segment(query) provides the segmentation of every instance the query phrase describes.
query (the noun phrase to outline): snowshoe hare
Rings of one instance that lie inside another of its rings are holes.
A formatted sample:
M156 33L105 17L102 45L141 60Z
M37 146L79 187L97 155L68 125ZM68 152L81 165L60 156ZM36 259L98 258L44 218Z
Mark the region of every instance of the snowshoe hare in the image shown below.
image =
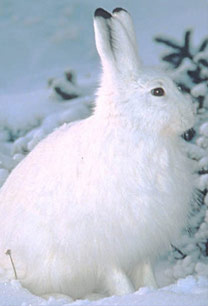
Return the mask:
M116 8L112 14L102 9L95 10L94 24L96 45L103 67L103 74L94 112L91 117L73 124L62 126L38 144L35 148L13 171L2 188L0 194L0 266L4 271L4 276L11 278L17 277L26 288L39 295L57 293L69 295L73 298L83 298L92 293L100 293L108 295L118 295L127 294L144 285L155 285L151 264L156 256L176 240L186 222L193 185L190 163L184 152L182 134L194 125L194 112L191 102L180 92L172 81L164 73L143 68L138 57L135 34L131 17L125 9Z

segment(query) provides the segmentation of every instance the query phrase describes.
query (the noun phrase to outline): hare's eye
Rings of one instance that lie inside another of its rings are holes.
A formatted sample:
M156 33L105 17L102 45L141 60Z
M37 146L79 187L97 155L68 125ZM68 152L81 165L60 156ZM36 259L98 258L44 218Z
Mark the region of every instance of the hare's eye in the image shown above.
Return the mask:
M161 87L157 87L159 88L155 88L151 90L151 94L155 96L164 96L165 94L165 92L163 88Z

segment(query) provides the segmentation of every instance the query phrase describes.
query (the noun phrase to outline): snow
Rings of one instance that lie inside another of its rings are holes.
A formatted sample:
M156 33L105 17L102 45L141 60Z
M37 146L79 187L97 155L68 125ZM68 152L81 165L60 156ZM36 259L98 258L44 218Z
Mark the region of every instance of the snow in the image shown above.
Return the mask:
M195 97L197 97L201 95L205 95L207 92L207 87L204 83L200 84L202 83L198 84L192 88L194 89L191 90L191 94Z
M67 0L57 1L53 0L37 1L18 0L18 4L11 0L1 0L0 5L0 30L1 48L0 65L1 69L0 80L0 186L4 182L11 171L38 142L60 125L85 118L92 112L95 89L99 81L100 67L98 56L95 48L92 17L95 9L99 6L110 10L117 6L123 6L131 12L134 20L139 46L140 55L146 65L160 65L161 48L153 42L153 37L163 34L180 40L183 32L188 28L194 29L194 44L198 42L207 35L208 17L208 0L187 0L181 1L153 0L129 1L122 0L116 2L109 0L85 0ZM180 247L189 255L177 261L170 253L159 260L155 268L156 275L160 288L143 288L132 294L120 297L116 296L93 301L86 300L70 302L68 297L51 297L47 299L33 295L16 280L0 279L0 305L20 305L24 306L35 305L139 305L143 306L164 305L203 306L208 305L208 260L204 258L200 259L200 252L196 247L196 243L206 241L208 234L208 212L205 207L197 215L192 217L192 225L197 224L198 220L202 220L199 230L190 238L184 236L180 242ZM208 168L208 114L203 110L198 125L199 136L194 144L189 144L188 156L196 160L196 171L202 170L206 172ZM79 95L78 99L62 100L53 89L58 85L62 90ZM208 90L205 84L199 84L192 88L192 94L196 97L207 94ZM208 173L198 176L198 185L200 190L208 189ZM75 70L78 81L74 84L67 82L62 73ZM174 73L182 73L190 63L184 61L183 65ZM195 57L196 61L208 54L205 51ZM206 196L204 207L208 205L208 196Z
M208 285L208 279L202 276L195 278L193 276L189 276L184 279L180 279L175 285L170 285L160 289L147 288L147 287L142 288L138 291L130 295L122 296L115 296L95 301L83 300L84 301L78 300L74 302L68 302L66 297L55 298L51 297L47 300L33 295L27 290L22 288L20 283L17 280L0 282L0 286L1 306L26 306L30 305L33 306L46 305L51 306L84 305L100 305L141 306L151 305L154 306L193 306L206 306L208 301L208 293L207 289Z

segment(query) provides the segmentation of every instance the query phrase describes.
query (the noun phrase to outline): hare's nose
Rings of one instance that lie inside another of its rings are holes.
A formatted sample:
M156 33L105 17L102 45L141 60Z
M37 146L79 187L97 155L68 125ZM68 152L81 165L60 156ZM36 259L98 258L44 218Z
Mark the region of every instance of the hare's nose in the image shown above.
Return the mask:
M196 134L196 130L195 132L194 128L192 128L183 133L182 137L187 141L191 141L195 135Z

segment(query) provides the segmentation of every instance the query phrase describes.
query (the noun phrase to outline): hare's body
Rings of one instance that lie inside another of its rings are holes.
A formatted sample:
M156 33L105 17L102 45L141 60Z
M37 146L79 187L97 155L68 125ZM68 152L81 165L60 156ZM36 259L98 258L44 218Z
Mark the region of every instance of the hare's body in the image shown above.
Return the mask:
M150 103L145 95L146 84L168 84L170 93L174 85L168 79L156 80L154 76L146 74L144 83L131 78L132 88L128 88L128 94L123 93L123 87L116 83L111 83L119 90L112 93L111 87L102 86L95 113L89 118L69 126L63 126L45 139L14 170L0 192L0 266L4 268L8 276L12 277L14 273L9 257L5 255L6 250L11 250L18 277L26 287L37 294L56 293L65 293L77 299L93 292L101 292L111 294L121 294L130 292L139 286L154 282L151 272L146 264L177 238L180 231L186 221L192 186L191 172L188 161L182 150L180 134L193 125L193 113L189 102L184 100L181 106L178 100L183 96L175 89L173 102L163 98L158 104L158 97ZM104 22L100 15L96 30L100 28L99 21ZM118 99L118 91L123 100L122 104ZM131 102L127 103L131 95Z
M5 253L7 249L11 249L18 274L23 283L36 293L53 292L61 292L75 297L79 297L97 289L98 280L105 277L106 271L110 274L113 269L121 270L126 273L133 271L137 264L143 263L145 259L151 258L170 243L170 239L176 238L184 222L187 212L187 205L190 195L191 182L184 157L178 148L179 143L169 146L170 140L166 137L147 138L132 129L123 129L116 131L116 122L111 126L97 126L96 118L92 117L71 127L64 127L54 133L36 147L34 151L15 169L2 189L0 197L1 208L0 213L0 222L2 230L0 234L1 248L0 262L7 263L7 267L13 275L11 263ZM57 141L55 148L51 142L52 138ZM77 128L82 132L77 140ZM40 164L35 163L38 154ZM176 194L175 185L176 179L178 183ZM175 173L171 173L174 163ZM145 168L148 159L149 169ZM175 164L175 155L179 163ZM65 165L60 169L60 163ZM147 150L147 141L149 145Z

